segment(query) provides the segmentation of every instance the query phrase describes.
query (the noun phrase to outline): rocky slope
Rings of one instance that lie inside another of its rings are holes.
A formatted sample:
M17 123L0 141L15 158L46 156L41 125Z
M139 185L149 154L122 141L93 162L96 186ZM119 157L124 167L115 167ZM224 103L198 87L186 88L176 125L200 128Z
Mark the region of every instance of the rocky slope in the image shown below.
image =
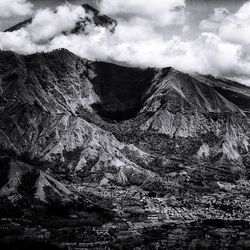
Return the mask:
M212 167L217 180L227 180L234 181L240 178L248 178L249 134L250 89L243 85L209 76L189 75L170 68L162 69L150 69L128 68L107 63L93 62L78 57L66 50L59 50L46 54L38 54L23 56L10 52L0 52L0 85L1 103L0 134L1 156L12 156L35 167L43 166L48 173L60 172L60 178L70 177L74 181L87 181L101 184L114 183L118 185L146 185L145 183L157 180L168 186L164 174L170 175L184 173L186 179L195 178L201 174L196 172L200 167L206 165L202 178L209 182L216 181L208 176ZM190 164L197 170L190 172ZM225 177L225 166L227 173Z
M33 197L43 202L48 202L47 197L47 191L53 192L55 196L62 197L62 202L66 197L70 198L71 192L63 185L47 174L42 171L24 163L14 159L6 157L2 157L0 160L1 164L1 174L2 180L0 192L1 197L7 196L10 201L15 202L22 198L22 196Z

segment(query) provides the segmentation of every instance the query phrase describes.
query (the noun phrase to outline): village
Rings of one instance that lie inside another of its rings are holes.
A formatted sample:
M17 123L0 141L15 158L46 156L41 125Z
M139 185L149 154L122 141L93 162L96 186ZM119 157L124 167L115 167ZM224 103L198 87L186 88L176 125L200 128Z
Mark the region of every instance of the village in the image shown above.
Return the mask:
M73 210L68 219L71 223L66 225L58 223L56 227L43 225L39 226L35 225L32 221L24 217L20 218L0 218L0 235L4 237L11 235L14 237L21 234L23 239L35 240L49 242L54 242L63 249L72 249L76 250L85 249L109 249L110 244L116 245L123 244L136 246L146 234L151 239L152 245L154 241L161 242L167 246L173 246L178 243L180 239L187 240L191 237L196 237L196 230L204 232L204 241L212 242L214 230L220 230L216 233L221 237L226 237L230 234L230 239L236 238L237 241L246 243L249 235L244 232L245 225L249 226L250 222L250 202L244 195L228 194L224 192L205 194L201 197L193 196L189 196L181 198L170 194L163 197L152 196L150 193L137 187L116 187L115 190L112 186L100 187L94 184L71 185L68 188L77 192L106 198L111 200L113 205L113 211L116 215L113 221L107 222L100 226L89 226L79 223L82 216ZM228 241L224 240L219 242L224 244L226 245ZM225 223L218 228L216 223ZM235 223L240 226L234 227L229 226ZM77 226L73 225L77 222Z
M215 193L204 195L201 197L191 196L181 199L169 194L165 197L150 197L149 193L136 187L122 188L123 187L118 188L114 191L112 187L101 188L94 184L89 184L86 186L82 185L74 188L79 192L84 191L109 198L114 201L115 209L113 210L124 217L128 217L123 214L137 214L149 223L156 224L167 223L175 221L181 221L185 222L190 221L195 221L201 219L211 219L234 220L250 220L250 202L244 195L232 194L230 196L224 192Z

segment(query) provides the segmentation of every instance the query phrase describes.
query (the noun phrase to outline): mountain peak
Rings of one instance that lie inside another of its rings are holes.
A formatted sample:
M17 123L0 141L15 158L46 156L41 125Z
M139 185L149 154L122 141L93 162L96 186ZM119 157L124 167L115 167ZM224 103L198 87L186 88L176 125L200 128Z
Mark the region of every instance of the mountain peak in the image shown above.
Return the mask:
M117 21L105 15L100 14L100 12L89 4L83 4L81 5L80 5L86 13L92 16L93 20L92 20L88 17L84 18L83 20L79 20L75 25L71 32L74 33L85 32L86 23L91 22L92 22L97 26L102 26L108 29L109 29L112 33L117 25ZM9 28L4 31L5 32L12 32L20 29L26 26L32 22L33 18L30 18Z

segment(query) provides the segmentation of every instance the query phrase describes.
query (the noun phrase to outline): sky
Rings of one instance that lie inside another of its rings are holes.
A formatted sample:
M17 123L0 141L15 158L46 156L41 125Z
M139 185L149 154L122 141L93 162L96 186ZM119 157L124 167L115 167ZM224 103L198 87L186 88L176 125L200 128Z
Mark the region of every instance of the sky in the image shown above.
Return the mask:
M250 1L240 0L117 0L73 0L69 1L57 0L53 1L45 0L0 0L0 27L1 31L29 17L33 17L32 23L18 31L5 33L0 31L0 49L5 50L11 50L23 54L28 54L43 51L49 51L63 47L82 57L92 60L115 61L135 66L148 67L167 67L171 66L186 72L195 72L229 78L250 86ZM87 2L99 9L103 13L117 20L118 24L113 34L106 28L89 25L87 34L72 35L66 32L72 29L76 22L87 15L78 4Z

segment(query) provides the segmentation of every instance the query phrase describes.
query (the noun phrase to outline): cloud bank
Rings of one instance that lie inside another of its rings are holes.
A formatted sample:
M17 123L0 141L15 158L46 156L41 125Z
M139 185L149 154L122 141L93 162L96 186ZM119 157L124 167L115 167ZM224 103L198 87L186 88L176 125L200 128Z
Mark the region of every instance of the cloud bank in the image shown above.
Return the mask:
M76 23L87 16L84 9L80 6L70 5L65 5L57 7L56 11L47 8L45 9L38 10L33 18L32 22L26 26L16 31L10 32L0 32L0 49L5 50L10 50L26 54L44 51L48 51L52 50L53 39L54 39L58 36L62 36L62 32L66 34L62 37L67 37L67 32L71 30L75 27Z
M101 12L118 17L126 17L130 19L136 19L138 18L146 20L152 24L150 25L161 26L166 26L172 24L183 24L185 20L185 13L184 9L185 5L185 0L134 0L103 0L100 4L100 8Z
M72 34L68 32L74 27L75 23L86 16L83 8L72 5L66 5L58 7L56 13L48 9L37 11L31 24L26 27L14 32L0 33L0 49L6 50L10 49L20 53L27 54L42 51L49 51L59 48L65 48L80 56L93 60L117 61L144 67L166 67L171 66L184 71L228 77L250 85L250 36L250 2L245 3L236 13L230 13L226 8L218 8L206 19L199 24L200 34L194 39L185 39L181 35L168 37L169 29L180 29L187 33L189 28L186 22L187 14L184 0L146 0L126 0L103 0L99 7L102 12L115 18L119 22L113 34L106 28L89 24L87 28L87 33Z
M221 24L219 28L219 35L224 39L233 43L244 44L249 44L250 42L250 2L247 2L240 8L238 12L227 17Z
M215 8L213 14L209 16L209 18L202 21L199 26L200 30L208 32L216 32L220 26L221 22L223 22L230 14L230 12L225 8Z
M49 41L49 39L61 34L63 32L72 30L75 26L76 22L85 17L86 14L83 8L79 6L69 5L59 6L55 12L49 9L38 10L31 24L27 26L26 30L29 35L31 39L34 43L45 43Z
M0 17L5 18L19 16L27 16L32 14L33 10L33 4L25 0L1 0L0 3Z

